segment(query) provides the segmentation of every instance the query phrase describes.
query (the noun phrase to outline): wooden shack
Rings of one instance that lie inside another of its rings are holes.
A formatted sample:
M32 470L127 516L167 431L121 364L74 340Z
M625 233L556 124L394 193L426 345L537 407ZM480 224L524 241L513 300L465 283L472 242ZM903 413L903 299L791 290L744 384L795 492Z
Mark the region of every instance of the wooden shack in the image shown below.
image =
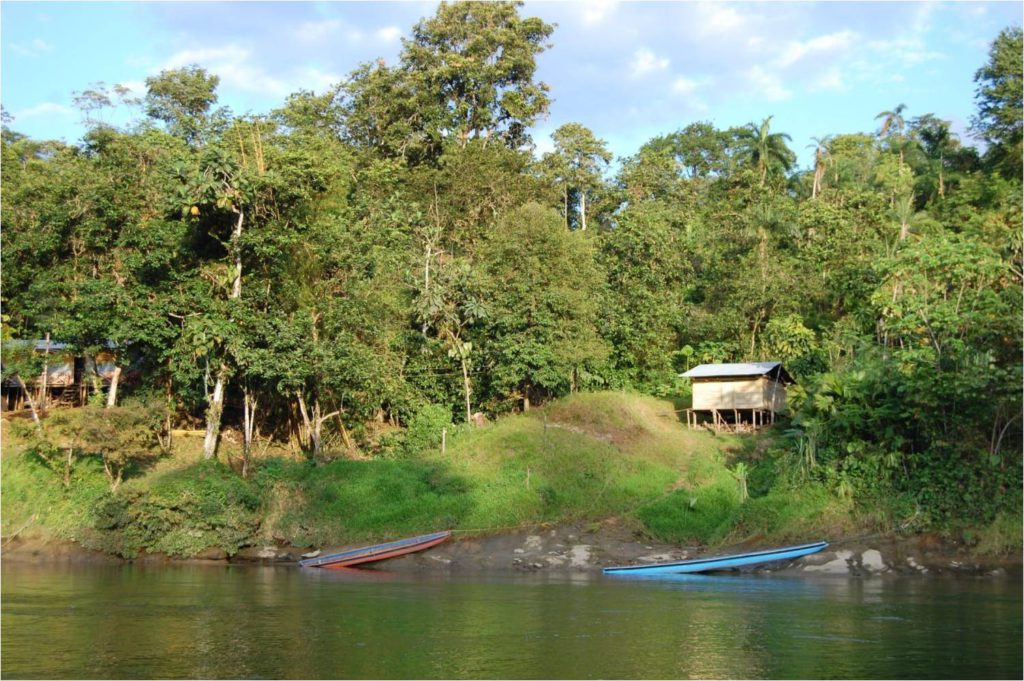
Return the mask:
M110 386L116 367L113 352L117 346L109 340L105 342L107 350L101 350L94 356L75 354L69 344L46 339L36 340L12 340L4 342L5 352L32 352L40 357L43 369L38 376L19 378L0 368L4 379L0 384L0 411L16 411L24 407L26 398L22 385L31 392L32 398L41 409L51 406L84 404L91 393ZM130 370L122 373L120 382L127 384L136 382L139 377L138 371Z
M774 422L776 414L783 409L786 403L786 387L795 382L779 361L721 364L702 364L680 375L692 380L692 407L686 410L688 426L693 428L698 426L702 417L708 418L715 429L743 430L756 428Z

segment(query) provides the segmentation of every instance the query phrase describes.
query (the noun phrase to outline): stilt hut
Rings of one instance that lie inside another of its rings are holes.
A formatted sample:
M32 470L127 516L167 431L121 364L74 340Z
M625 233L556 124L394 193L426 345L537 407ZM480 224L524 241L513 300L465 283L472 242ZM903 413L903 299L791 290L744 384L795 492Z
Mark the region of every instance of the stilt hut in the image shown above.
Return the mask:
M47 339L35 340L11 340L3 342L5 354L32 353L38 357L37 366L41 364L43 370L36 376L18 376L11 374L4 368L0 368L3 379L0 383L0 411L17 411L24 407L26 398L23 388L29 390L36 405L41 408L63 405L80 405L86 402L90 393L109 387L117 368L113 351L117 346L111 341L105 341L106 348L94 356L76 355L68 344ZM138 371L130 369L122 374L120 381L125 384L134 383L139 377Z
M786 405L786 388L794 381L779 361L724 364L702 364L680 375L692 379L692 408L686 410L688 425L692 429L698 426L702 418L709 420L716 430L726 429L735 431L754 429L774 422L776 414Z

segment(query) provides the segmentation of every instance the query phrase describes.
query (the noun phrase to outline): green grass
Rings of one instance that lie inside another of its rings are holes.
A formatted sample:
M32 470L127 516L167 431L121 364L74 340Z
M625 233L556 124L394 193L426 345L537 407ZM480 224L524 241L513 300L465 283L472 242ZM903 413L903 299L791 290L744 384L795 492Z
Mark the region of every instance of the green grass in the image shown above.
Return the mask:
M1013 555L1020 556L1022 548L1022 535L1024 535L1024 520L1020 513L1014 514L1000 513L993 521L976 532L970 539L977 540L974 549L975 553L984 556Z
M74 468L71 488L65 489L62 482L62 472L53 471L31 453L19 452L4 456L0 464L0 479L2 483L1 509L3 537L21 530L21 536L40 536L68 540L77 539L82 527L88 527L95 519L94 510L96 503L108 494L109 484L104 476L101 463L96 459L86 459L77 462Z
M461 427L450 430L446 449L403 450L398 457L357 460L339 458L321 465L281 455L260 458L250 479L244 481L225 463L203 461L193 441L182 438L175 453L127 480L113 495L95 457L79 459L70 491L63 488L59 474L25 452L17 437L4 437L2 514L5 537L35 516L23 535L79 540L84 545L127 556L153 551L188 557L213 546L231 554L243 546L278 542L304 546L329 546L386 539L449 528L485 535L547 523L594 522L617 516L651 538L675 543L714 545L754 539L767 542L837 537L855 531L858 513L851 504L813 483L794 483L778 458L764 454L772 436L742 437L687 430L668 401L618 391L574 395L526 414L510 416L476 429ZM979 536L979 551L1002 552L1020 547L1020 517L994 523ZM740 460L748 467L751 497L741 504L737 482L730 470Z
M707 433L688 433L679 425L670 403L634 395L602 393L575 396L529 414L508 417L479 429L456 431L444 452L434 448L400 460L338 461L316 468L300 464L274 464L260 473L269 494L266 530L273 536L286 537L300 544L326 544L406 534L446 527L484 534L544 523L597 520L626 513L669 492L693 457L694 444L705 450L714 447Z

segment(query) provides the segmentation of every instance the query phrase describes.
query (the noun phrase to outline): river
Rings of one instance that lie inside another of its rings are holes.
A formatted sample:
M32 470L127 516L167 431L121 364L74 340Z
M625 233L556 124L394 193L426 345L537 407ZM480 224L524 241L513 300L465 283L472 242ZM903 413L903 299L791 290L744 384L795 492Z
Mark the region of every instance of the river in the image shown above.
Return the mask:
M3 564L0 674L4 678L534 678L1022 678L1022 588L1019 580L922 577L864 578L721 575L642 580L605 577L527 574L393 575L378 571L339 572L280 567L184 565L64 566Z

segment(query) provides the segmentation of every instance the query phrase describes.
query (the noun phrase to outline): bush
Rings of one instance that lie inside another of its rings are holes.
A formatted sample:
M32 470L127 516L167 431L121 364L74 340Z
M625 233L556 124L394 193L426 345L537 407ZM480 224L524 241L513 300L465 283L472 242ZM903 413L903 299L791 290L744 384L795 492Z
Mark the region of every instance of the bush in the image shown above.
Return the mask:
M112 493L97 503L95 528L100 531L99 542L103 548L127 557L134 557L145 551L185 557L193 556L210 546L220 548L230 555L256 539L260 526L261 498L254 486L241 479L225 466L215 461L204 461L189 468L165 474L156 479L147 487L127 485L118 493Z
M1020 555L1022 548L1022 528L1024 528L1024 520L1018 511L1017 513L1001 513L988 525L984 527L977 533L975 550L978 554L987 555Z
M442 440L442 431L446 428L450 430L452 425L452 419L450 410L442 405L428 404L419 410L409 422L403 445L404 452L409 455L415 455L422 451L438 447Z

